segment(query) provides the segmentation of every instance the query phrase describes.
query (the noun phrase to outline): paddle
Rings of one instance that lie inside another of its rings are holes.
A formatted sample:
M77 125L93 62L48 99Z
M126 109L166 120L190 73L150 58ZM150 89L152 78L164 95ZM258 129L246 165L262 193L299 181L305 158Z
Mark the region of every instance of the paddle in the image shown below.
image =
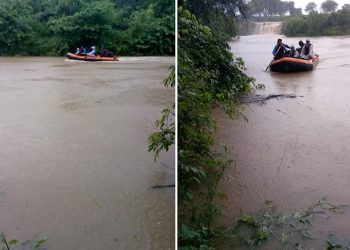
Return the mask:
M274 60L273 58L267 67L266 67L265 71L267 71L271 64Z
M265 71L268 71L266 70L270 67L271 63L274 61L274 57L266 68ZM277 55L279 51L282 46L283 45L281 45L276 52L276 56Z

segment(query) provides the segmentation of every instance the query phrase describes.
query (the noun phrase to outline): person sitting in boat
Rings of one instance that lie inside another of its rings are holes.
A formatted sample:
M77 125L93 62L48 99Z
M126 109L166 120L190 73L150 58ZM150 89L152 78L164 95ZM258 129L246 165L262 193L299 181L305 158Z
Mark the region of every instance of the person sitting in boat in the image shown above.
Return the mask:
M113 57L114 56L113 52L105 48L104 48L101 54L102 57Z
M96 47L95 46L91 46L91 51L86 55L95 57L96 55L96 49L95 51Z
M78 54L84 56L87 55L86 50L87 49L82 46L80 49L80 54Z
M278 39L277 42L277 43L274 48L272 52L273 55L275 60L283 57L286 56L287 52L287 47L288 49L291 48L287 45L282 43L282 39Z
M309 39L307 39L306 42L301 51L301 57L305 59L310 59L314 57L313 45L311 44Z
M294 45L292 45L291 44L290 49L288 53L288 56L293 57L299 57L299 53L296 49Z
M75 53L76 55L80 55L80 48L77 48Z
M296 49L297 50L299 55L301 54L302 49L304 45L304 43L301 39L298 44L300 45L298 46L301 46Z

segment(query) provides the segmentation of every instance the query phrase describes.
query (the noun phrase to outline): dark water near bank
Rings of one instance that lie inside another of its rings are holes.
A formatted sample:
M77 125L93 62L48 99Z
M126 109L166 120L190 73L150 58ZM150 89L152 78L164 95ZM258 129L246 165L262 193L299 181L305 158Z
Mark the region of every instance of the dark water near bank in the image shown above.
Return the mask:
M73 62L61 58L1 57L0 62L0 206L0 231L4 231L9 237L24 242L39 232L48 233L48 240L46 245L48 249L174 249L175 224L174 219L174 189L151 189L153 185L174 184L174 149L161 155L160 161L154 163L152 154L147 152L147 139L149 134L155 130L154 121L159 118L161 109L174 101L174 90L165 88L161 83L168 74L168 67L175 62L173 58L121 58L121 62L101 63Z
M229 120L222 112L216 111L219 125L218 136L220 143L232 145L230 157L236 159L236 167L227 171L221 187L230 197L224 204L227 216L223 224L230 225L240 213L255 213L263 207L266 200L271 200L279 212L290 213L306 208L322 200L338 205L343 204L350 205L350 83L350 37L329 37L311 38L315 50L320 56L320 63L313 72L282 74L263 71L272 59L271 51L278 37L274 35L243 36L239 41L230 44L236 55L243 57L246 63L247 74L256 78L257 82L266 85L266 90L256 92L262 94L294 94L302 97L291 99L269 100L266 105L248 104L244 110L249 122ZM324 249L330 234L334 234L341 238L350 238L350 213L332 215L314 221L311 233L312 240L305 243L309 248ZM285 38L284 43L297 45L299 38ZM284 249L271 245L265 249ZM295 246L287 249L295 249Z

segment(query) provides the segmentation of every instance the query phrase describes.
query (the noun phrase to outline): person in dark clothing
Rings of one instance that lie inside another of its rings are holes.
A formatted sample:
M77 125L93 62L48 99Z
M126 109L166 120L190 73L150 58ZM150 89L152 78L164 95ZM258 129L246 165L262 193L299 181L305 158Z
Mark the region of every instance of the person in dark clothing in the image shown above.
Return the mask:
M88 54L86 52L86 48L84 48L83 45L80 49L80 55L86 56L84 55Z
M314 57L314 54L313 45L311 44L309 39L307 39L306 42L301 51L301 57L306 59L310 59Z
M287 52L287 47L288 49L291 48L287 45L282 43L282 39L278 39L277 42L277 43L274 48L272 52L273 56L274 54L274 59L278 59L283 57L286 56Z
M304 43L301 39L298 44L300 45L298 46L301 46L296 49L300 56L301 52L301 51L304 45Z
M105 48L104 48L101 54L102 57L113 57L114 56L113 52Z

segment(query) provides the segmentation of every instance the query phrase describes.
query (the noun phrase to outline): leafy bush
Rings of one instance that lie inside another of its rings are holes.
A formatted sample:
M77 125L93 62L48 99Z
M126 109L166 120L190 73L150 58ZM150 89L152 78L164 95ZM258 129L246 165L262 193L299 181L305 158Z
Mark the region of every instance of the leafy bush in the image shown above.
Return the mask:
M148 141L149 143L148 150L154 152L155 160L158 158L160 152L164 150L168 151L171 146L175 144L175 102L171 105L163 109L161 118L154 123L159 130L159 131L153 133L149 136ZM165 87L175 87L175 66L171 66L170 71L168 78L164 82Z
M231 164L231 160L226 160L212 150L214 143L213 135L215 131L216 124L211 112L213 105L217 105L233 118L243 114L238 104L238 96L245 92L249 91L254 80L243 73L244 67L243 60L239 58L234 58L225 40L213 34L210 28L203 26L189 11L179 7L178 58L178 179L179 201L179 243L180 249L211 249L217 239L221 237L220 231L212 228L212 222L215 216L222 213L220 207L213 203L213 198L221 194L217 190L217 185L227 166Z

